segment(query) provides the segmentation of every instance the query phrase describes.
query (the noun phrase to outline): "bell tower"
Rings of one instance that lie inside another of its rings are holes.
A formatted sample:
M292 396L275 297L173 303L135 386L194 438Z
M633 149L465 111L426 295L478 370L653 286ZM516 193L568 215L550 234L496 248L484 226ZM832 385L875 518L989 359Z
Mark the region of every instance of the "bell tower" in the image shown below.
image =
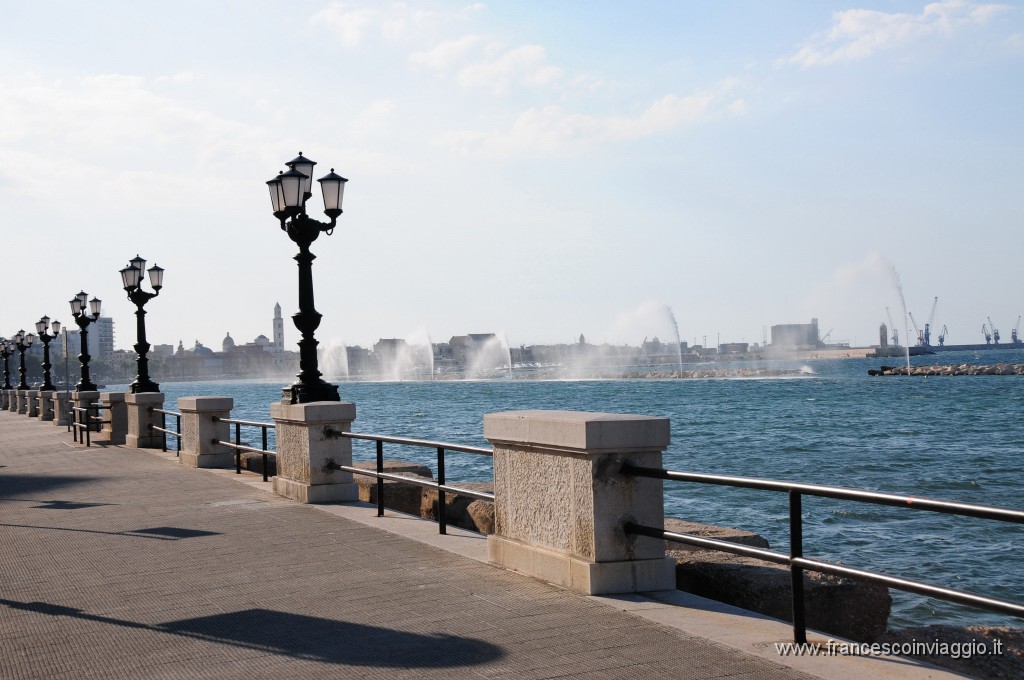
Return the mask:
M280 304L276 302L274 310L273 331L273 342L272 346L278 351L283 351L284 347L284 332L283 334L284 324Z

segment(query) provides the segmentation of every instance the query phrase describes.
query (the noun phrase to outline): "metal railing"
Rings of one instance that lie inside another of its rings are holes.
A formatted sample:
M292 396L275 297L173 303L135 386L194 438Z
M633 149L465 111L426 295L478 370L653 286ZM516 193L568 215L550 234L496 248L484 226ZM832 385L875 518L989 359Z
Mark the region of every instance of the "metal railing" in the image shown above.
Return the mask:
M71 410L72 417L69 421L69 428L73 433L73 441L80 443L84 442L87 447L91 447L91 432L99 432L102 424L109 424L111 420L103 420L98 412L108 408L98 403L91 403L84 407L73 406ZM92 416L91 411L96 411L98 415Z
M384 481L389 480L407 483L426 488L436 489L438 493L438 505L437 516L439 527L439 534L447 534L446 493L454 493L480 500L494 500L494 494L476 491L448 485L446 481L445 464L445 452L457 452L488 456L493 456L493 449L441 442L395 437L365 433L343 432L327 429L325 435L376 442L376 471L371 471L350 466L337 465L333 468L354 474L375 477L377 481L376 488L377 516L384 516ZM437 479L433 481L384 472L383 446L385 442L401 445L431 448L435 449L437 454Z
M1012 602L869 571L847 567L840 564L805 557L803 553L803 532L802 499L804 495L934 512L989 520L1024 524L1024 511L873 492L854 489L753 478L689 473L638 466L627 463L622 466L622 474L650 478L787 493L789 501L789 530L790 548L787 554L689 534L677 533L629 522L624 525L626 533L646 536L759 559L788 566L791 575L793 628L795 643L807 642L803 576L803 571L809 571L861 579L900 590L1003 614L1024 618L1024 605Z
M151 407L149 412L161 414L161 426L158 427L150 423L148 428L152 431L157 431L162 433L162 451L167 452L167 434L176 438L176 456L180 456L181 443L182 437L182 429L181 424L182 420L182 416L181 412L155 408ZM167 429L166 418L169 415L176 418L176 426L174 431Z
M235 450L236 474L241 474L241 455L243 451L247 451L262 454L262 475L264 483L268 481L268 457L271 453L276 456L276 451L267 449L268 441L268 430L277 428L274 423L269 423L232 419L213 416L213 421L226 423L234 426L234 442L215 439L213 443L218 443L231 448ZM262 440L262 448L253 447L241 442L241 426L256 427L261 428Z

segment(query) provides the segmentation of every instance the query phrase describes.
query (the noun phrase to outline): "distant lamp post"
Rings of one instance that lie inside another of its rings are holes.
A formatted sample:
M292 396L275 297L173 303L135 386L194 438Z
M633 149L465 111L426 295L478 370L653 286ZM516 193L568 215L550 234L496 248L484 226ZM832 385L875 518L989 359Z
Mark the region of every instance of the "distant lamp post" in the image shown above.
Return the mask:
M2 356L4 365L3 372L3 389L7 390L12 389L10 382L9 357L13 355L15 349L14 345L11 341L4 338L0 338L0 356Z
M28 390L30 388L26 381L25 351L34 344L35 336L31 333L25 334L24 330L21 330L14 336L15 344L20 354L20 369L19 373L20 381L17 389L22 390Z
M317 343L314 335L322 317L315 308L311 265L315 257L308 248L323 231L331 235L342 210L341 206L346 180L332 171L318 180L323 194L325 213L330 219L329 224L309 218L306 213L306 202L312 195L310 191L313 168L317 163L300 155L285 165L290 169L268 182L274 215L280 220L281 227L299 247L300 251L295 257L299 270L299 311L292 318L303 339L298 342L300 350L300 371L297 382L291 386L291 404L318 401L341 401L337 387L324 381L318 368Z
M130 261L128 266L120 271L123 287L128 297L137 307L137 342L134 346L138 357L137 361L138 373L136 380L130 386L132 393L142 393L159 392L159 385L151 380L148 371L148 353L150 346L146 338L144 305L150 300L158 296L161 288L164 270L155 264L148 271L150 282L154 292L150 293L142 289L143 272L147 261L138 255Z
M95 391L98 387L90 380L89 365L90 356L88 352L87 330L88 326L99 318L101 310L101 300L94 298L88 301L88 294L82 291L70 301L71 312L80 331L81 352L79 356L81 367L81 379L76 385L76 391ZM84 313L88 303L90 314Z
M49 317L43 316L36 324L36 329L40 339L43 344L43 361L42 366L44 374L44 379L42 385L38 388L43 391L55 391L55 388L51 381L51 365L50 358L49 343L60 334L61 322L54 320L51 325ZM52 334L47 333L52 329Z

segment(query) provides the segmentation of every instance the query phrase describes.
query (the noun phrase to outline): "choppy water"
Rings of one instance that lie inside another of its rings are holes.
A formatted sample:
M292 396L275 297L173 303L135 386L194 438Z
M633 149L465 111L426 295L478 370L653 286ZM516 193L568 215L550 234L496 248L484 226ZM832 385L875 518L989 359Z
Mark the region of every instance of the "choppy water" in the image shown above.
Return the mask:
M762 477L833 485L1024 509L1024 379L1012 376L936 377L868 377L867 370L895 360L856 359L772 364L778 368L810 367L814 375L799 378L763 379L540 381L526 380L342 383L342 398L357 403L356 431L483 445L482 414L521 409L566 409L666 416L671 419L673 441L665 455L665 466L675 470ZM1024 600L1024 527L876 506L805 497L805 555L1011 600ZM782 494L667 482L666 514L747 529L765 535L776 549L786 551L788 531L787 499ZM179 396L220 395L235 397L235 418L269 421L269 402L280 399L280 383L230 381L163 384L169 409ZM895 592L891 627L935 623L1020 625L1020 621ZM1024 362L1024 351L990 352L913 357L913 364ZM467 481L491 478L489 458L451 454L446 462L449 480ZM429 450L386 448L384 453L433 464ZM372 443L356 442L356 459L372 459Z

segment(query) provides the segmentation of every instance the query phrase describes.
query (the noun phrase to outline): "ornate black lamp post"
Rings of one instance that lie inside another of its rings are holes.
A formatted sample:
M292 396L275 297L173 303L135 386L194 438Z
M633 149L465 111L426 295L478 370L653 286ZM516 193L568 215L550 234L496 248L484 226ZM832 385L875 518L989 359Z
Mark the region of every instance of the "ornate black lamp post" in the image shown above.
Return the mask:
M148 353L150 346L146 338L144 305L150 300L158 296L161 288L164 270L155 264L148 271L153 293L145 292L141 287L146 260L137 255L126 268L120 271L124 288L128 297L137 307L137 342L134 347L138 356L137 362L138 372L137 378L130 386L132 393L159 392L159 385L151 380L148 371Z
M23 329L18 331L14 338L16 346L20 354L20 368L19 373L20 381L17 389L22 390L28 390L30 388L26 381L25 352L34 342L35 336L31 333L26 335Z
M42 366L44 374L44 379L39 388L42 391L55 391L55 388L51 381L51 365L50 358L49 343L60 334L61 326L61 322L54 320L52 323L52 334L48 333L50 325L50 318L44 315L36 324L36 328L39 338L43 344L43 353L44 353Z
M4 382L3 387L4 390L12 389L10 382L9 359L15 350L13 343L5 338L0 338L0 356L2 356L4 364L3 375Z
M95 391L98 387L90 381L89 365L90 356L88 352L87 327L99 318L101 309L101 300L94 298L88 301L91 315L85 313L88 297L87 293L82 291L70 301L71 312L80 330L81 352L79 358L81 365L81 379L76 385L76 390L80 392L85 391Z
M314 334L323 316L315 310L311 264L315 257L308 249L322 231L331 234L342 211L341 206L346 179L334 173L333 168L329 174L317 180L321 185L326 215L331 219L327 224L306 216L306 202L312 195L310 191L312 172L316 163L304 157L300 151L298 157L285 164L290 169L268 182L274 214L280 221L281 227L299 247L299 253L295 257L299 270L299 312L293 315L293 321L303 338L299 341L300 355L300 371L297 382L291 386L291 404L318 401L340 401L337 386L324 382L318 369L317 344Z

